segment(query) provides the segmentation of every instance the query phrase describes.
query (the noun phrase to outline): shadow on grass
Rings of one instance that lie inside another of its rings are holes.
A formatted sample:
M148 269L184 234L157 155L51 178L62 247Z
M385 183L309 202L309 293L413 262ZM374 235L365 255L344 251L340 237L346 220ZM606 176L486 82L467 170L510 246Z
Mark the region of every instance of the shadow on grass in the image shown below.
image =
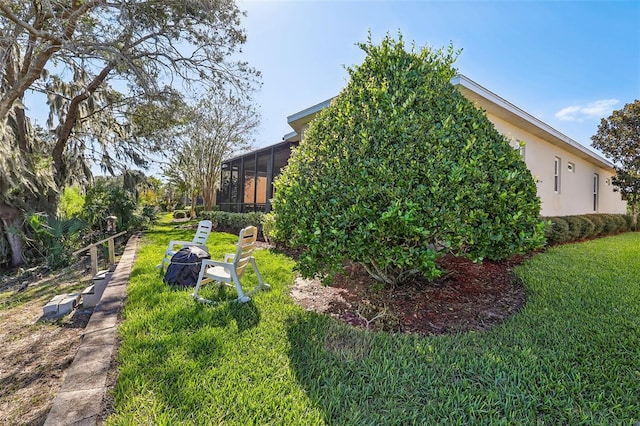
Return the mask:
M305 394L313 401L313 405L321 409L327 424L357 424L353 421L359 417L358 413L362 413L372 410L372 400L366 397L355 399L356 395L366 395L371 386L384 386L374 378L369 383L357 374L370 360L370 355L375 335L367 331L344 326L335 322L329 317L311 312L293 316L287 323L287 332L290 343L289 359L297 381L305 390Z
M204 286L199 293L203 297L211 301L211 304L194 302L206 309L210 309L226 318L232 318L236 323L239 333L257 327L261 318L261 314L252 299L246 303L239 303L237 300L237 294L233 291L227 291L226 286L209 285L211 286Z

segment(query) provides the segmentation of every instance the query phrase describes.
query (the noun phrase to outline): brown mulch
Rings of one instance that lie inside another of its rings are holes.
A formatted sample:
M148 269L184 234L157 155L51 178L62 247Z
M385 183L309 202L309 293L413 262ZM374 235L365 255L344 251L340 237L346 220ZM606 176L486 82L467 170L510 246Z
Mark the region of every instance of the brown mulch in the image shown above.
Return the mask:
M292 297L302 306L309 310L325 313L354 326L400 333L414 333L422 335L435 335L487 329L500 323L520 309L526 301L525 290L512 272L512 267L523 262L524 257L516 257L504 262L488 262L477 264L467 259L450 256L444 256L438 260L439 267L446 272L439 278L431 282L417 279L393 289L383 287L372 279L363 268L357 265L348 266L344 274L338 276L332 286L324 287L316 280L297 279L291 291Z

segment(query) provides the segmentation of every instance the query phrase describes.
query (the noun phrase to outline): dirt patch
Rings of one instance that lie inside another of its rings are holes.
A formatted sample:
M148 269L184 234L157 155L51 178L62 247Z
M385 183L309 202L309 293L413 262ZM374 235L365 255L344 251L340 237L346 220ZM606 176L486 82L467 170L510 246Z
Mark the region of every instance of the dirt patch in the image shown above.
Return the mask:
M80 344L83 331L91 315L91 311L76 310L71 314L55 320L46 320L42 319L43 307L54 295L79 292L91 283L91 273L81 264L56 273L49 273L44 269L32 271L33 273L3 278L0 282L0 375L0 425L40 425L44 423L53 401L63 382L64 371L72 362Z
M447 272L441 277L431 282L415 280L395 289L383 288L370 277L362 267L355 265L348 267L345 273L340 275L330 287L323 287L318 280L297 279L290 293L295 301L306 309L328 314L354 326L392 332L413 333L424 335L433 335L487 329L503 321L522 307L526 299L525 291L512 272L512 268L523 261L523 257L515 257L505 262L476 264L467 259L450 256L444 256L437 261L440 267Z

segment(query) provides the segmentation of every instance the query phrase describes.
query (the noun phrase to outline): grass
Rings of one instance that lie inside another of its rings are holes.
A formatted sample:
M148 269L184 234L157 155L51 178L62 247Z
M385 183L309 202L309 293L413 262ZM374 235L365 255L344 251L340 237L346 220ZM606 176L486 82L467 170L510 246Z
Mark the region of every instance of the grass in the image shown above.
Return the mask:
M248 304L222 303L213 307L195 303L189 296L190 290L176 290L164 285L155 267L169 239L189 238L191 234L162 226L147 234L132 275L124 322L120 328L119 377L115 392L114 413L108 420L108 424L275 424L298 425L331 424L349 425L384 424L635 424L640 416L640 232L549 249L516 269L528 292L528 302L518 314L491 331L432 337L377 333L350 328L328 317L298 308L287 294L293 279L293 260L265 250L256 253L258 266L273 290L256 294ZM209 246L214 258L232 250L236 236L212 233ZM231 291L218 297L231 300L236 295Z

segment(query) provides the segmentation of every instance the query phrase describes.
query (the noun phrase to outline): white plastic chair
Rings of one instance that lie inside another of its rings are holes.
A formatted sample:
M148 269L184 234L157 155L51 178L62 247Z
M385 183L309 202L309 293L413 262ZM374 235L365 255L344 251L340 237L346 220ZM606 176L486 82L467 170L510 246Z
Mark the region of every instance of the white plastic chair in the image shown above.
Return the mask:
M207 251L208 253L207 242L208 238L212 230L212 222L209 220L204 220L199 222L195 235L192 241L171 240L165 252L161 263L157 267L164 271L165 266L169 265L173 256L180 248L188 246L197 246Z
M197 301L205 303L213 303L212 301L198 296L198 292L202 284L210 282L217 282L221 285L235 286L238 296L237 301L244 304L250 300L249 296L262 289L270 289L270 285L265 283L259 271L252 253L255 247L258 232L256 227L250 226L241 230L239 234L239 238L235 254L225 254L223 262L206 259L203 260L196 286L192 295ZM244 292L240 280L248 264L251 264L259 283L258 286L249 292Z

